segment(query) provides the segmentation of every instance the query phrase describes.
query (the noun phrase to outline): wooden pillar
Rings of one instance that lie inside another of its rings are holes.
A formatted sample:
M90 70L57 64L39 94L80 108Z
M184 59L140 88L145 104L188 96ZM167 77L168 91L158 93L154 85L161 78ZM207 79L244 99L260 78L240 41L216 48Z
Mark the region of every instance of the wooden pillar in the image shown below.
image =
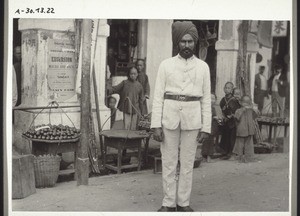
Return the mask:
M90 121L91 103L91 97L90 99L91 93L90 83L91 55L91 42L92 42L91 38L92 20L84 19L82 23L83 39L82 47L83 45L82 54L82 67L81 90L81 139L79 143L77 157L76 165L77 171L77 185L88 185L89 169L88 147L90 139L89 138L90 128L89 119Z
M138 45L137 55L139 59L144 59L146 58L147 44L147 40L146 42L147 36L147 20L138 20Z

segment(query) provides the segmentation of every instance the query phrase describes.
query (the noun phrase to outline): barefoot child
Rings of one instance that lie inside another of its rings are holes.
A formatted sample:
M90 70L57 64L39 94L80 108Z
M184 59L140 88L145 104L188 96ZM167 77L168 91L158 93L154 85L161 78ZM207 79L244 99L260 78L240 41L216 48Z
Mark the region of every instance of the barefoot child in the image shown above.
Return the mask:
M246 96L243 96L241 101L242 107L238 109L237 110L234 116L237 122L236 139L235 145L233 151L237 156L239 161L242 162L247 162L252 160L254 155L254 150L253 139L255 132L255 130L254 119L257 118L257 113L253 108L252 101L251 103L251 99L249 96L245 95Z

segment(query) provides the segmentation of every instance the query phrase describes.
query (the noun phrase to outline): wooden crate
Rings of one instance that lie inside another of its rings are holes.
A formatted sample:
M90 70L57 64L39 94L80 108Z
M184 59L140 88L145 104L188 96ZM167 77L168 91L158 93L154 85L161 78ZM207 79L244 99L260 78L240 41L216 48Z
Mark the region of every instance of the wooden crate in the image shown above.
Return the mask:
M33 165L34 157L33 155L14 155L12 158L12 198L15 199L21 199L26 197L36 192L35 184L34 169Z

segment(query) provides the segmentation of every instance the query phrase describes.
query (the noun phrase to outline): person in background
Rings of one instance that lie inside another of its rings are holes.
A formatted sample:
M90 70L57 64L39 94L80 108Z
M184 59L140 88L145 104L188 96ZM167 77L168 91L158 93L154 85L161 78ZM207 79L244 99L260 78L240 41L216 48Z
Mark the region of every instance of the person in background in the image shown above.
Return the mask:
M162 61L158 70L153 98L151 125L153 132L153 137L156 141L161 142L160 149L161 150L163 189L163 197L162 205L158 212L170 212L174 211L185 212L192 212L193 210L190 206L190 196L192 191L193 169L198 143L202 143L209 135L211 131L211 112L210 71L207 63L199 59L194 55L199 36L196 26L191 21L177 22L172 23L172 35L173 47L176 47L178 51L175 56ZM180 162L180 167L178 175L178 181L176 181L178 161Z
M224 87L224 89L225 97L222 98L220 102L220 106L224 117L224 126L223 124L221 135L222 133L221 139L220 146L224 151L224 159L229 159L231 156L232 151L235 143L236 133L236 127L234 118L234 114L237 109L241 107L238 101L233 95L233 90L234 86L232 82L227 82Z
M254 110L252 104L251 99L249 96L245 95L246 96L243 96L241 101L242 105L242 107L236 110L234 117L235 118L237 123L236 136L236 140L235 145L233 151L237 156L238 157L237 159L241 162L248 162L252 160L253 160L254 153L254 149L253 138L255 134L255 128L254 121L258 116L257 111Z
M283 69L281 65L275 65L274 70L274 72L268 81L269 89L269 94L271 94L272 102L272 112L273 116L278 116L283 117L284 115L285 107L284 102L285 104L285 99L287 83L287 77L285 73L283 73ZM278 107L279 109L279 115L278 112Z
M15 72L17 85L17 89L18 99L15 105L18 106L21 104L21 81L22 77L21 70L21 63L22 59L21 50L21 46L16 46L13 51L13 65Z
M143 87L144 93L143 109L146 115L147 113L148 115L147 100L148 98L149 100L150 92L150 87L148 77L146 73L145 72L145 63L144 59L138 59L136 62L136 67L138 71L138 76L137 80L140 82Z
M258 72L255 76L254 94L254 104L255 102L258 106L258 110L261 112L262 112L264 105L264 98L267 97L268 97L268 89L267 78L264 76L265 66L259 66L259 74Z
M120 99L118 105L118 109L123 112L123 116L124 128L127 129L132 130L136 130L137 126L137 115L144 115L143 106L144 95L142 86L137 80L138 73L136 67L132 66L129 70L128 75L128 79L121 82L120 84L109 89L109 94L118 94L120 95Z
M111 96L109 96L108 99L108 108L110 108L111 112L111 127L112 129L115 122L117 109L116 107L116 103L117 101L115 97Z
M116 65L117 60L116 60L114 52L114 49L110 47L111 48L108 48L107 64L107 65L109 69L110 75L111 76L107 78L110 78L116 75L115 73Z
M212 117L211 128L211 132L208 138L203 141L202 150L202 156L207 162L211 162L211 156L214 154L215 146L216 139L219 131L219 126L222 120L222 119L217 116L216 108L215 106L216 100L217 98L215 94L211 94L211 107Z

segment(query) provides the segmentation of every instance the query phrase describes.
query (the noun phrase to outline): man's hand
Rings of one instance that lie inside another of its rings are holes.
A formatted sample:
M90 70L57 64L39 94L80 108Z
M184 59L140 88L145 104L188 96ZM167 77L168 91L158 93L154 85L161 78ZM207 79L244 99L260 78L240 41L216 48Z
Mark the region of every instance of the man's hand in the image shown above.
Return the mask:
M164 138L164 135L161 127L159 128L154 128L154 131L153 136L154 140L159 141L157 142L162 142Z
M209 137L209 134L208 133L199 131L198 136L197 134L197 139L198 143L203 143L203 141Z

